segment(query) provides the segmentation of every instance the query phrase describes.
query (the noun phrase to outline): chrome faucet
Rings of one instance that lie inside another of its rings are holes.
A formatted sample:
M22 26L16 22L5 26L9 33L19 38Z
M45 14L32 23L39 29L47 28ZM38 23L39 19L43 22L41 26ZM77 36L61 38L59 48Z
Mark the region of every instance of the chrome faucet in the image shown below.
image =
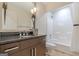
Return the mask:
M21 31L19 34L20 38L22 35Z

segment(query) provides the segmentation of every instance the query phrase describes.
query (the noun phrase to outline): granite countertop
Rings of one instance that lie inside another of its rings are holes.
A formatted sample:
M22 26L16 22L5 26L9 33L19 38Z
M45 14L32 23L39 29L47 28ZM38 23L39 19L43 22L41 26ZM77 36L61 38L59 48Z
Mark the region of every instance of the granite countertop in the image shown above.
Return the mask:
M47 35L37 35L35 36L24 36L20 37L18 36L14 36L8 37L10 36L6 37L2 37L0 40L0 45L9 43L14 42L15 42L23 40L27 40L35 38L44 37Z

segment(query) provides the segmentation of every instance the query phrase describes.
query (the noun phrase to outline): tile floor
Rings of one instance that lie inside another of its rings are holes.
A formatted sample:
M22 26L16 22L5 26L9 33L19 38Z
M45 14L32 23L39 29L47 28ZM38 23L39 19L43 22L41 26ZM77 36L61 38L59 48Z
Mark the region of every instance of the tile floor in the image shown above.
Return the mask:
M48 49L48 52L45 54L48 56L79 56L79 53L73 52L66 52L55 49Z

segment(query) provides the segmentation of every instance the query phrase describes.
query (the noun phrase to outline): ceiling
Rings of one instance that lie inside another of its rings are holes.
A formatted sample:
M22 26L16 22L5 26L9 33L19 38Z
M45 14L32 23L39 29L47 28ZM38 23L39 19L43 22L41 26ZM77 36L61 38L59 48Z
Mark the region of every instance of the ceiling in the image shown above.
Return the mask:
M45 4L47 11L52 10L54 10L64 6L73 2L49 2Z
M58 8L61 6L59 5L63 6L71 2L39 2L41 4L45 7L47 7L49 9L57 7ZM34 6L32 2L9 2L12 4L21 8L28 10L32 8L34 7L32 6ZM38 2L36 3L38 4Z
M44 6L45 9L46 7L46 11L49 11L54 9L59 8L65 5L71 3L69 2L37 2L37 6L37 7L41 8L40 9L44 10L42 9ZM8 3L16 6L22 9L24 9L28 14L30 11L33 7L34 6L33 2L8 2ZM38 3L39 5L43 6L42 7L38 6ZM30 12L30 14L31 14L31 13Z

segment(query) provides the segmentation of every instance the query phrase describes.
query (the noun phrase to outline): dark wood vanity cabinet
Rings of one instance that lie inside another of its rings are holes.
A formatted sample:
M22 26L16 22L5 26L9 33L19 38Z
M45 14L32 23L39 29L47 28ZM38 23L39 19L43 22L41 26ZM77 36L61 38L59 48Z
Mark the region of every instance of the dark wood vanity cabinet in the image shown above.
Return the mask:
M45 54L45 46L41 44L37 44L39 45L35 46L36 48L36 56L44 56Z
M17 42L5 44L4 45L0 45L0 52L2 53L6 53L10 56L44 56L45 54L45 38L43 37L40 37L36 38L31 38L27 40L26 38L26 40L22 40Z

